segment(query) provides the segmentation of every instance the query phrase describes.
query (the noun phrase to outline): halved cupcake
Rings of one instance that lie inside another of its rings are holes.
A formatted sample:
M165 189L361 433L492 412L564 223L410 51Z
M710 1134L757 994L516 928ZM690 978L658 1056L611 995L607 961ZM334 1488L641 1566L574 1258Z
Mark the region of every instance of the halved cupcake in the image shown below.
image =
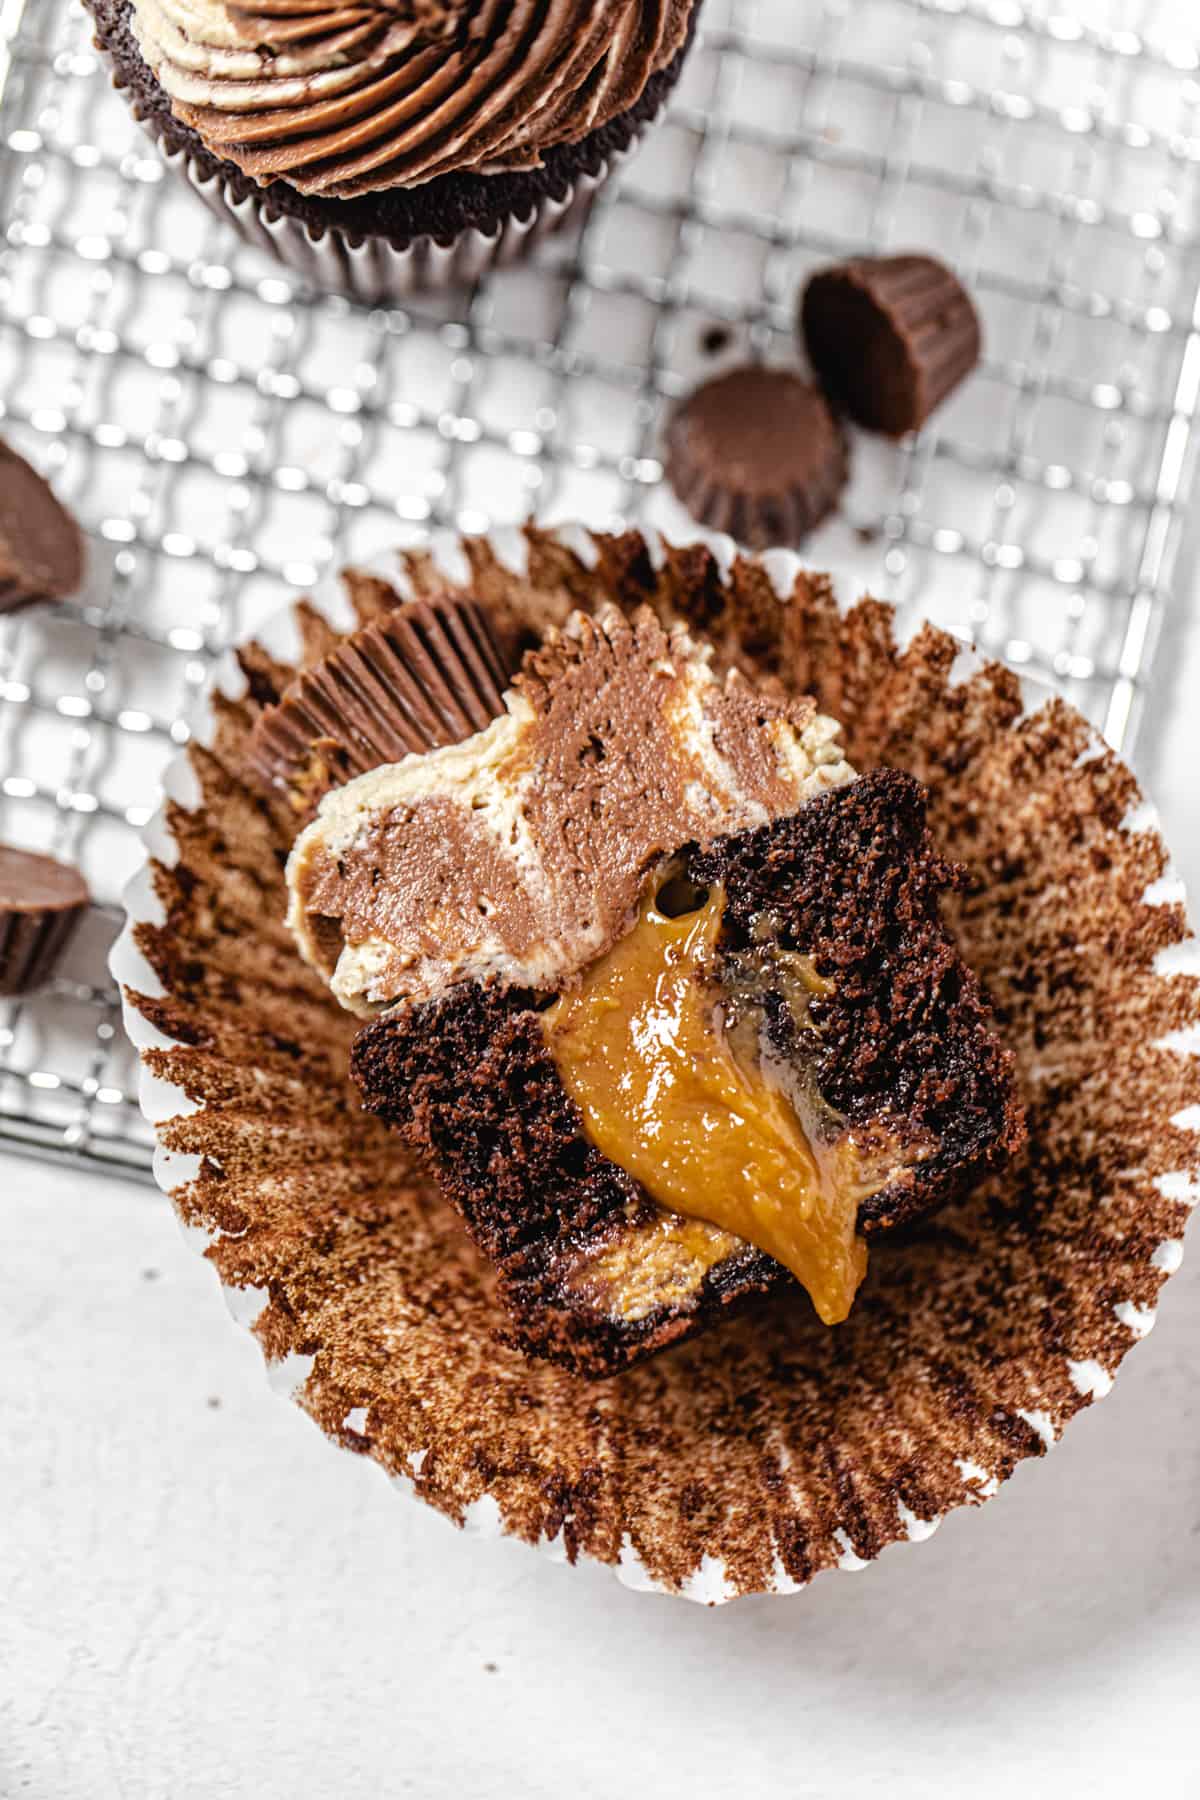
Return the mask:
M855 779L832 722L811 701L758 691L735 670L718 680L706 653L680 625L668 630L647 606L627 615L611 605L573 619L527 658L494 722L472 736L366 772L328 794L289 858L290 923L302 952L348 1009L377 1019L356 1040L351 1067L366 1103L423 1153L481 1249L497 1266L514 1343L587 1375L608 1375L703 1328L792 1274L829 1325L846 1318L867 1267L867 1240L930 1212L1020 1145L1023 1130L1008 1067L975 982L938 915L939 891L958 880L930 845L919 783L892 769ZM351 660L372 627L330 657L327 670Z
M860 776L696 852L688 876L698 892L648 890L664 917L698 921L716 890L753 899L773 833L884 786L891 821L904 821L891 889L928 893L946 860L966 869L939 907L990 1001L1030 1123L1028 1149L876 1247L847 1320L831 1328L788 1282L707 1330L598 1384L515 1348L498 1277L399 1135L365 1112L349 1075L354 1036L384 1029L342 1008L288 932L285 870L304 816L258 773L249 750L261 714L347 640L345 601L301 606L266 642L244 646L215 699L211 731L176 777L114 966L149 1076L164 1185L228 1288L257 1295L254 1330L270 1362L325 1431L464 1525L513 1533L562 1557L595 1556L629 1581L709 1600L796 1587L829 1566L859 1566L897 1538L925 1536L948 1508L986 1499L1024 1457L1042 1454L1076 1412L1107 1390L1126 1352L1148 1329L1200 1180L1200 1062L1191 1052L1200 1005L1200 962L1161 840L1132 777L1077 713L928 628L899 649L887 607L868 600L841 612L827 583L782 555L748 560L644 540L535 532L455 544L453 558L408 552L383 576L355 573L346 587L357 630L411 602L463 594L488 611L502 637L563 626L575 610L684 619L717 646L714 679L739 666L772 711L807 696L843 724L845 760ZM817 946L810 1004L837 1003L819 984L842 979ZM919 833L911 780L923 784L937 870ZM849 1118L854 1094L818 1090ZM773 964L781 944L772 927L758 950ZM906 955L904 934L885 934L888 953ZM723 980L743 948L730 937Z

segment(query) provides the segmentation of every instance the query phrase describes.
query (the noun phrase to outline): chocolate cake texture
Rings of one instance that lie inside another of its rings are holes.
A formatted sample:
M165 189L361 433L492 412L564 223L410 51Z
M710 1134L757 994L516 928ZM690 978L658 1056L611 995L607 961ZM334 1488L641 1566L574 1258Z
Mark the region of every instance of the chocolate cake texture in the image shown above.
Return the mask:
M850 1129L885 1125L918 1146L918 1155L859 1206L859 1229L870 1238L929 1213L982 1172L1001 1165L1023 1143L1023 1121L1011 1084L1011 1059L995 1039L987 1009L939 916L938 894L961 878L931 850L919 783L896 770L879 770L818 796L772 824L684 851L680 873L700 890L720 885L726 897L718 949L730 966L762 955L764 918L778 948L809 954L831 991L814 1005L816 1050L807 1049L781 990L768 988L760 1006L779 1063L812 1074L819 1097ZM425 1154L480 1247L499 1267L499 1295L512 1314L511 1342L586 1375L605 1376L710 1324L730 1307L789 1279L783 1269L742 1240L719 1231L708 1245L693 1230L686 1265L646 1189L589 1142L580 1113L563 1088L529 992L464 981L429 1000L386 1013L356 1038L351 1068L368 1109L399 1128L411 1147Z
M464 591L518 629L605 602L690 621L718 643L718 669L733 665L844 720L847 758L863 774L887 764L924 784L937 854L966 868L966 884L946 897L947 920L994 1007L1029 1117L1028 1150L877 1254L849 1320L831 1332L784 1292L598 1387L498 1342L508 1327L494 1272L398 1135L362 1111L347 1069L358 1022L298 958L286 929L283 867L300 823L291 808L261 791L246 759L258 713L347 633L314 604L297 610L298 654L243 647L244 692L216 694L210 739L186 753L197 798L165 809L173 860L151 863L153 906L139 902L118 962L130 1026L147 1068L186 1097L158 1126L164 1184L226 1286L263 1296L253 1329L270 1362L305 1371L296 1398L329 1435L456 1520L608 1563L627 1579L705 1598L794 1588L842 1562L867 1560L961 1504L978 1504L1106 1388L1151 1318L1173 1267L1200 1176L1200 1063L1185 1047L1200 1012L1200 989L1183 906L1162 886L1168 855L1130 773L1067 703L1048 697L1025 709L1018 679L994 664L964 665L957 642L927 625L900 649L888 607L870 600L841 611L827 582L781 556L720 562L707 551L641 539L527 532L518 550L467 540ZM444 566L424 552L397 557L391 579L355 573L346 590L359 625L447 587Z

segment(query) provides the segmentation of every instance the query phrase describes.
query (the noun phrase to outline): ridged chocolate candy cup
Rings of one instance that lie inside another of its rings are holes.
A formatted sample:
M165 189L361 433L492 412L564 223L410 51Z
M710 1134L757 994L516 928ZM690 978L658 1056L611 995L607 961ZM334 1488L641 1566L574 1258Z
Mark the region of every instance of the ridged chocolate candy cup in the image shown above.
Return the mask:
M405 604L380 621L365 625L314 667L299 674L277 702L261 713L249 740L248 757L264 785L287 793L300 812L310 812L328 787L407 756L462 741L481 730L503 711L503 695L512 674L486 612L469 597L437 597Z
M808 283L801 303L801 328L815 372L834 403L863 427L897 438L919 429L978 363L982 344L980 320L971 298L954 273L931 256L905 255L858 259L817 272Z
M753 365L731 371L697 388L680 403L668 425L666 435L666 475L677 497L698 522L755 549L800 545L837 504L849 474L845 439L821 392L789 370Z
M51 976L90 904L87 885L77 870L50 857L0 844L0 997L18 996L40 987Z
M0 614L13 612L36 603L63 599L81 587L84 570L83 542L79 528L43 478L22 458L0 439Z

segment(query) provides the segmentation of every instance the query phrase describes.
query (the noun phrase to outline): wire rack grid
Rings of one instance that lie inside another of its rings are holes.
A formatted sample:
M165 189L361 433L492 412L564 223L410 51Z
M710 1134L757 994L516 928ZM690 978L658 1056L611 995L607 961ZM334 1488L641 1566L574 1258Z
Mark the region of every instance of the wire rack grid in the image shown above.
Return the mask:
M747 355L793 362L795 304L807 270L830 257L871 248L931 247L963 269L979 300L987 333L984 366L920 437L898 448L858 439L844 510L812 540L811 559L851 587L872 587L1059 683L1116 745L1129 748L1146 715L1156 637L1190 550L1184 524L1200 378L1200 53L1167 0L706 0L700 36L667 116L607 188L580 235L464 294L371 312L310 294L235 239L168 176L109 85L76 0L0 1L0 427L57 485L90 534L89 585L78 601L0 622L0 835L78 859L98 899L86 929L46 993L0 1009L0 1143L145 1172L152 1149L104 960L164 762L183 742L218 649L339 561L419 539L439 523L469 530L530 515L691 529L660 481L663 414L697 379Z

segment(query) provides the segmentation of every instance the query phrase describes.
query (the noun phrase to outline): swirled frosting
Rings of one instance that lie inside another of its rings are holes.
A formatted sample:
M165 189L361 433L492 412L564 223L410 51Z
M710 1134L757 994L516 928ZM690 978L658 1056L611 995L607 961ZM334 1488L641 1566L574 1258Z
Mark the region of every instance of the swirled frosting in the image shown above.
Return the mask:
M456 170L488 173L537 167L550 147L578 141L637 103L651 77L666 67L684 44L695 0L218 0L132 0L132 26L141 53L181 121L195 129L208 149L263 184L282 178L304 194L341 198L420 184Z

